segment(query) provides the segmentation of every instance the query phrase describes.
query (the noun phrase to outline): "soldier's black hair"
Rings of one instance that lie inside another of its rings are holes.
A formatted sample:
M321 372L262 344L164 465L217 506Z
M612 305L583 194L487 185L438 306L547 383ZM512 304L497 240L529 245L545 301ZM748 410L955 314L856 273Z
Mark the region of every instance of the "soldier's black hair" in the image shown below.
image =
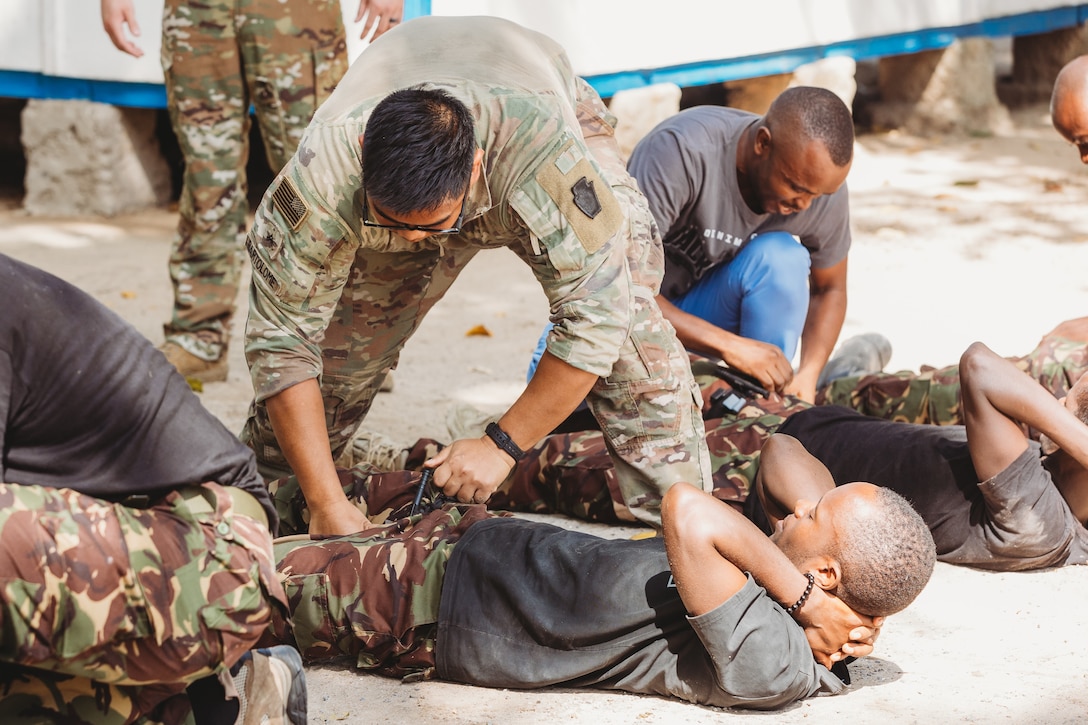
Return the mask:
M853 154L854 138L853 120L850 111L840 98L830 91L818 87L801 86L787 89L774 100L765 117L767 124L772 127L787 123L792 131L804 139L822 142L826 148L832 163L841 168L850 162Z
M362 161L363 183L368 195L384 209L400 215L433 210L451 199L460 197L468 186L476 147L473 116L464 104L443 90L414 87L394 91L374 108L364 131Z

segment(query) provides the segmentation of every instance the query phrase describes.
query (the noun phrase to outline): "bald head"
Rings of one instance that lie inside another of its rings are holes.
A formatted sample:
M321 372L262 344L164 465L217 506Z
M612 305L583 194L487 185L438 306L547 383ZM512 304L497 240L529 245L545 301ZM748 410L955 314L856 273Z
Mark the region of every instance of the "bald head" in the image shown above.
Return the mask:
M1088 54L1075 59L1062 68L1056 79L1051 100L1051 116L1054 127L1064 138L1077 146L1082 163L1088 164Z

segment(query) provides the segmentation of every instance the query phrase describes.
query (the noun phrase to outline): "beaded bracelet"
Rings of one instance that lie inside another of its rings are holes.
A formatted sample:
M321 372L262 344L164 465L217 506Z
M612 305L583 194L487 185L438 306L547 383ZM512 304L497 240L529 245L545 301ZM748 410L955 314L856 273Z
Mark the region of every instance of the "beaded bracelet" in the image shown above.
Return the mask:
M519 462L528 454L517 446L505 431L496 423L492 421L486 428L486 434L498 447L509 455L515 462Z
M787 614L792 615L800 609L807 600L814 586L814 575L810 572L804 574L808 578L808 583L803 593L796 602L785 610Z

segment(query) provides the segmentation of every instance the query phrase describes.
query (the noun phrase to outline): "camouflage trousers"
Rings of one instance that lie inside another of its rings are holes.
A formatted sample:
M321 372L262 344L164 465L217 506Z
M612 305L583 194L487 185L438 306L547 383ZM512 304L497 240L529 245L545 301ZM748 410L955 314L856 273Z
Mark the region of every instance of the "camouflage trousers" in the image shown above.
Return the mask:
M185 162L177 231L169 264L176 302L171 320L165 327L166 337L202 359L218 360L227 342L239 284L248 205L246 166L249 153L250 107L255 111L270 168L277 172L294 153L301 137L317 107L331 92L347 68L346 43L339 2L335 0L213 0L199 3L166 0L162 28L162 61L172 125Z
M0 722L130 723L135 722L181 723L191 720L190 704L184 692L188 684L205 677L222 675L256 642L273 617L287 603L274 571L271 539L266 523L241 514L224 488L208 483L175 491L148 508L131 508L68 490L0 483Z
M391 522L355 535L313 541L305 534L276 539L275 555L289 603L290 619L277 614L263 640L264 645L278 642L296 645L307 662L350 657L359 669L409 680L434 677L434 652L440 597L446 565L457 541L470 525L493 516L483 505L438 505L429 493L419 515L403 515L410 506L421 475L404 473L382 474L359 468L342 472L348 496L377 520L390 511Z
M817 403L841 405L852 408L866 415L904 422L941 425L963 424L958 364L941 368L924 367L917 373L906 371L842 378L834 381L818 393ZM1015 365L1060 399L1088 368L1088 346L1082 341L1047 335L1027 356L1007 358Z

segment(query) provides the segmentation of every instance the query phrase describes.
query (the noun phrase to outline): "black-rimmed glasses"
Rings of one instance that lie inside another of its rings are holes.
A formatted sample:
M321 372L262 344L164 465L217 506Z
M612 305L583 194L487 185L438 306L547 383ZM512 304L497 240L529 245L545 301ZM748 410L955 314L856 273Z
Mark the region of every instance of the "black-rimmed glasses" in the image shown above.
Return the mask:
M367 227L384 229L394 231L419 231L434 234L455 234L460 233L466 209L467 203L468 189L466 189L459 214L453 227L445 228L438 228L429 226L402 224L383 224L369 220L369 212L368 197L363 189L362 224Z

